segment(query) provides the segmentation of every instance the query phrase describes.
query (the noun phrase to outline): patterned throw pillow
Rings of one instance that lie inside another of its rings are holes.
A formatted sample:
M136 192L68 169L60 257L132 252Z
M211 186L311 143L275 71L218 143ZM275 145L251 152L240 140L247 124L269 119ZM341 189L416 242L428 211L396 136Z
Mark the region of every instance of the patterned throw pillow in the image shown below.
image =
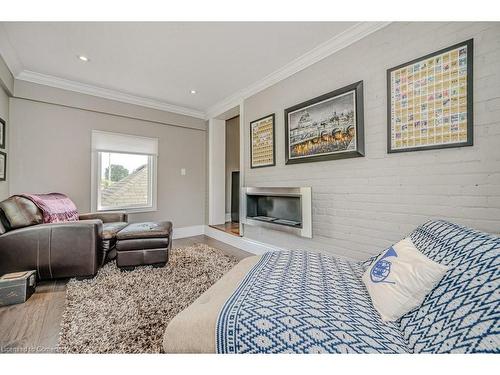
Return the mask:
M384 321L396 321L402 316L420 305L427 294L431 292L449 268L431 260L420 252L413 244L410 238L405 238L382 253L373 264L364 273L362 279L368 291L373 304Z
M427 222L418 228L411 234L411 238L416 247L425 255L433 260L450 267L450 269L437 286L425 299L419 308L405 315L400 322L402 331L411 351L418 353L475 353L479 352L500 353L500 238L441 220Z

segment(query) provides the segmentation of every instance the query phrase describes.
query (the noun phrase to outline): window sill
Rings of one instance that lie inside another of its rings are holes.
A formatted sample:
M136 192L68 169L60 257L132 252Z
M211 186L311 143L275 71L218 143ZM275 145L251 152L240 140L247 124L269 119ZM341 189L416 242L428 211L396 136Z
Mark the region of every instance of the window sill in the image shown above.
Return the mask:
M124 212L127 214L135 214L153 212L158 212L159 210L155 207L151 208L146 208L126 209L127 208L119 209L109 209L97 210L95 211L99 213L110 212Z

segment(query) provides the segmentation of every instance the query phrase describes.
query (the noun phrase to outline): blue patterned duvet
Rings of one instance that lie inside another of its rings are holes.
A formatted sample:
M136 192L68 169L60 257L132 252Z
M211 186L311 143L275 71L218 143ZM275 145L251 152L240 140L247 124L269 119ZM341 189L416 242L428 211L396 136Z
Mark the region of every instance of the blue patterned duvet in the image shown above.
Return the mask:
M374 308L360 277L370 262L351 262L326 255L298 251L266 253L243 281L221 310L217 324L217 352L222 353L477 353L500 353L500 237L477 231L438 219L421 225L411 235L412 241L419 250L432 259L451 268L420 306L393 323L384 323Z
M217 326L217 353L403 353L408 352L406 343L397 324L383 322L374 308L361 279L363 271L361 263L351 262L325 255L299 251L265 253L259 262L246 277L232 296L226 303L220 313Z

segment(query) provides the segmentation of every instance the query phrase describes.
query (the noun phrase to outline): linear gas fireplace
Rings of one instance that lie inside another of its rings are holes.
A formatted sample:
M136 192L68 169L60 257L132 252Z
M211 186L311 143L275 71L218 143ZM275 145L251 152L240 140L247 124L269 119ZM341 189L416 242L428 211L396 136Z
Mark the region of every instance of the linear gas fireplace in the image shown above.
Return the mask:
M293 233L303 237L312 238L311 187L275 187L271 188L253 187L244 188L246 196L246 213L245 224L264 227L277 230L281 230Z

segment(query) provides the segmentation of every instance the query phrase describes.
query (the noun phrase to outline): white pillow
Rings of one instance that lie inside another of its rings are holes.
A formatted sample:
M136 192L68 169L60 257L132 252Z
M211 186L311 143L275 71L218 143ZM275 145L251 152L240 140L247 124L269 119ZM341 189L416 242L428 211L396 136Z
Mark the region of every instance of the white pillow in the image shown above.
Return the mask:
M384 321L395 321L421 304L426 296L437 285L449 268L433 261L424 255L415 247L410 238L405 238L382 253L367 269L362 277L374 305Z

